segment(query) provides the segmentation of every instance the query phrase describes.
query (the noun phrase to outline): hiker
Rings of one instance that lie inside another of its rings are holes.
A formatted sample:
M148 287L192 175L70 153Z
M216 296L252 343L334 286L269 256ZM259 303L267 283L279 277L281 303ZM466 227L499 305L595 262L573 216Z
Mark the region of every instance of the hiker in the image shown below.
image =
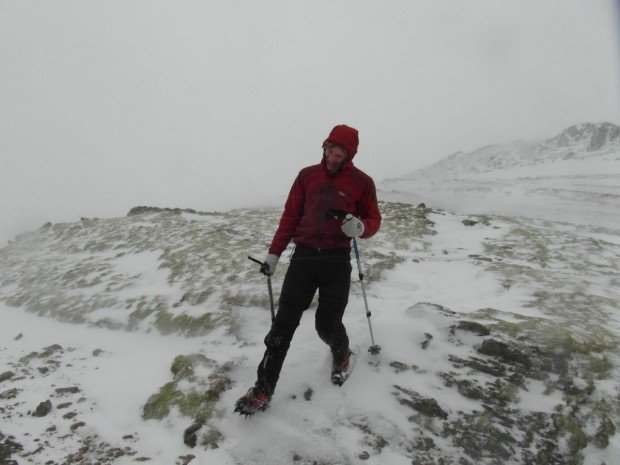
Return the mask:
M293 184L286 202L284 211L261 270L266 275L273 276L280 256L292 239L295 247L282 287L277 315L265 339L266 350L258 367L256 384L237 402L235 411L241 414L250 415L269 406L285 358L295 331L300 321L303 311L309 308L317 289L319 293L315 324L319 337L330 347L333 359L332 368L332 383L341 385L349 374L351 352L348 338L342 319L348 300L352 268L350 262L351 238L369 238L380 228L381 218L377 203L375 185L371 178L352 164L359 142L357 130L345 125L334 126L324 143L322 163L302 169ZM344 222L330 215L330 211L351 213Z

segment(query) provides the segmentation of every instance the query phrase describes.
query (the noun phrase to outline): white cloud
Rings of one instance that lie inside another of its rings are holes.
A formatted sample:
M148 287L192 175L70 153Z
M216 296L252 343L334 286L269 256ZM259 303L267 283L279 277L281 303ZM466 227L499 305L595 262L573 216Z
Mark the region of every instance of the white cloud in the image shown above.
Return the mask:
M229 2L221 1L108 1L8 2L0 3L0 100L3 110L0 119L1 204L4 218L1 239L46 221L76 220L79 216L122 216L132 205L150 204L212 209L281 201L299 168L320 160L320 144L333 124L346 123L361 129L361 144L357 164L378 180L423 166L454 151L513 139L550 136L576 121L617 121L620 101L617 27L613 1L430 2L314 1Z

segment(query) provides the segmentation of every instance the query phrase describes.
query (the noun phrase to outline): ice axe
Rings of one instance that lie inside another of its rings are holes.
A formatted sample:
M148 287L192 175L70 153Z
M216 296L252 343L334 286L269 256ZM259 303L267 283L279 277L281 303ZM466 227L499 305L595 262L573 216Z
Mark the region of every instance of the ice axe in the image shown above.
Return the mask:
M266 275L267 279L268 290L270 302L270 306L272 321L272 323L275 322L275 312L273 296L272 285L271 280L271 276L267 273L268 265L248 255L248 259L260 265L260 272Z
M379 354L381 347L375 343L374 338L371 321L371 313L368 306L364 285L364 275L362 270L359 251L356 237L353 237L353 245L357 263L358 271L358 275L360 280L366 312L366 315L369 327L372 345L368 348L368 352L374 355ZM326 218L339 219L343 220L345 219L349 219L353 217L353 215L343 210L329 209L326 213Z

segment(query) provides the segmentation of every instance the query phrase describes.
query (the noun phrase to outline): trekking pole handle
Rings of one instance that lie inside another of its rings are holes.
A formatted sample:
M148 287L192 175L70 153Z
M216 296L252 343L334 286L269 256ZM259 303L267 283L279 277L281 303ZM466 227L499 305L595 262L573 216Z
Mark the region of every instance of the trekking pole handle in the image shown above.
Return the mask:
M271 276L267 275L267 279L269 299L271 315L272 319L272 323L275 322L275 309L273 295L271 279ZM261 265L261 270L264 264L264 263L248 255L248 259L260 265Z
M363 281L364 277L364 275L362 271L361 265L359 252L356 238L353 238L353 242L354 250L358 267L358 274L360 281Z
M248 259L262 266L263 263L256 259L250 256L248 256Z
M273 294L271 278L268 274L267 279L268 289L270 308L272 323L275 323L275 317L276 319Z

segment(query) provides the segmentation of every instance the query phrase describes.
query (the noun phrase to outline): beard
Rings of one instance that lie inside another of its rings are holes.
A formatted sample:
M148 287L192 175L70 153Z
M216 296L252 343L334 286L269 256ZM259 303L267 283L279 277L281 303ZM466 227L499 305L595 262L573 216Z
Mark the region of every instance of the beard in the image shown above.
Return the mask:
M337 163L330 163L327 158L325 154L323 156L323 162L325 166L328 171L329 172L333 174L341 170L343 166L346 161L346 159L341 162Z

